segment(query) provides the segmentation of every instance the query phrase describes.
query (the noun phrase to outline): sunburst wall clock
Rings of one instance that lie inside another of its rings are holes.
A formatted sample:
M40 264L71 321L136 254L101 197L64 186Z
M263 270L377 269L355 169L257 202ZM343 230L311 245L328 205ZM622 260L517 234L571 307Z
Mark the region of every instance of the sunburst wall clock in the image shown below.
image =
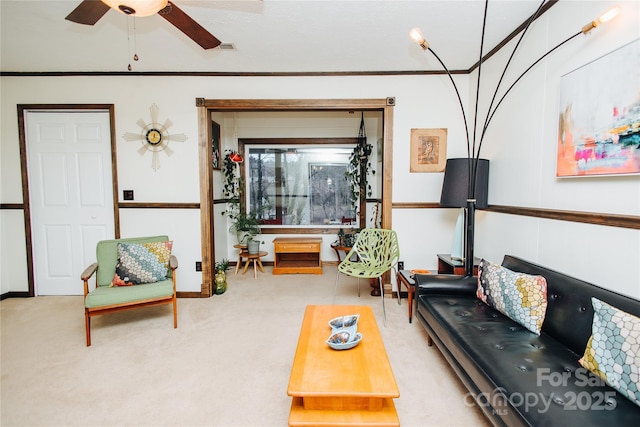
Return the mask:
M166 119L162 125L158 120L159 107L155 103L150 106L150 112L151 122L147 123L141 118L136 122L141 129L139 133L131 132L126 132L122 137L127 141L140 141L142 145L137 151L143 157L149 150L152 154L151 165L155 172L160 166L159 153L163 152L168 156L172 155L173 151L168 145L170 141L183 142L187 140L187 136L183 133L177 134L170 134L169 129L173 124L170 119Z

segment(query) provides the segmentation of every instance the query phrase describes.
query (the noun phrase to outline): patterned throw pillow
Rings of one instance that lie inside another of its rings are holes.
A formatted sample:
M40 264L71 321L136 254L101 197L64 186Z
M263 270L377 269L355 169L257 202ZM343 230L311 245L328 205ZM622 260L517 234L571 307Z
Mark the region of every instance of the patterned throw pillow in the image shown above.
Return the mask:
M627 313L595 298L591 298L594 311L592 327L592 334L587 344L584 355L579 361L582 366L601 378L608 384L640 407L640 318Z
M110 287L128 286L132 286L134 284L131 282L126 282L117 274L115 274L110 285Z
M486 260L482 259L478 268L479 273L478 280L477 297L486 304L494 308L539 336L545 316L547 305L547 283L544 277L515 272Z
M172 241L164 241L160 242L139 244L135 243L118 243L118 252L119 258L116 267L116 275L120 277L124 282L131 282L135 284L151 283L164 280L167 276L172 246Z

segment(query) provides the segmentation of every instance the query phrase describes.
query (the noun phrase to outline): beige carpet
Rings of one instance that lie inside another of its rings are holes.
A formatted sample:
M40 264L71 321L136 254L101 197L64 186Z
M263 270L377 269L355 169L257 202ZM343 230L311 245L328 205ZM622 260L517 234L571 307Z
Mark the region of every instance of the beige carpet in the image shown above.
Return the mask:
M173 329L170 306L161 306L93 318L91 347L86 348L82 297L41 297L26 299L8 299L1 302L1 426L286 426L291 400L286 392L302 316L307 304L360 304L373 306L401 394L395 402L402 426L455 426L488 425L478 409L467 407L464 402L466 391L435 347L428 348L426 336L418 322L408 324L406 299L398 307L397 300L386 298L388 325L383 326L381 299L369 296L367 283L361 282L362 296L358 299L355 280L342 276L337 297L333 295L336 266L325 266L323 276L295 275L272 276L270 267L255 280L252 273L235 276L230 271L228 292L206 299L180 299L178 303L179 329Z

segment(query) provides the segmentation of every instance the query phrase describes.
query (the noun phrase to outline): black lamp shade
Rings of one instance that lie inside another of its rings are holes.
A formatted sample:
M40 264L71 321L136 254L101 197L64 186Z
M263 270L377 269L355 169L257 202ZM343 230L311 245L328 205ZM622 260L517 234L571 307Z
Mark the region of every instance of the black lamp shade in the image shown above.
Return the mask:
M456 158L452 159L447 159L441 196L440 205L444 207L467 207L469 180L469 165L476 161L475 159L463 158ZM475 187L475 191L476 207L482 209L488 207L488 190L489 160L485 159L477 159L478 164Z

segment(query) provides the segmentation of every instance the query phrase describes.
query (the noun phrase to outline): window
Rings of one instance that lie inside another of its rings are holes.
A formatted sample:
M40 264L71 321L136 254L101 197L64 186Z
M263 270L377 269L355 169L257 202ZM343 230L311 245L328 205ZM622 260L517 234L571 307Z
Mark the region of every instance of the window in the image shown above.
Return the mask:
M356 217L354 209L350 202L349 186L345 174L347 170L351 153L355 145L353 138L342 138L348 142L341 144L280 144L276 145L252 144L246 139L244 147L246 157L245 168L247 204L249 211L257 212L265 226L276 225L302 227L307 226L340 226L347 221L351 225L351 219Z
M322 163L309 163L309 178L310 210L311 224L342 224L342 218L350 218L355 217L352 206L349 202L349 187L345 177L347 170L347 163L336 163L332 164Z

